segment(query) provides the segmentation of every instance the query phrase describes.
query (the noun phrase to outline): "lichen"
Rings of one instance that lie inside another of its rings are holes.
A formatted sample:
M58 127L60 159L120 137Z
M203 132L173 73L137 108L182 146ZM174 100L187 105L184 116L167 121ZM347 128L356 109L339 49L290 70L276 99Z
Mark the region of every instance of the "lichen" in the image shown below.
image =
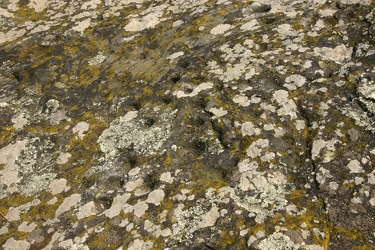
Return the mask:
M372 190L375 180L373 167L375 144L371 139L374 128L373 40L375 19L370 0L314 1L220 1L203 0L153 1L135 0L43 1L7 1L0 5L0 43L3 60L0 66L0 184L1 213L0 244L5 249L88 249L94 248L117 249L245 249L328 249L371 248L374 239L371 215L375 202Z
M139 118L137 111L130 111L124 116L118 118L112 122L110 127L104 131L98 140L102 151L107 154L114 155L116 154L118 150L127 149L132 149L138 153L147 155L152 154L160 150L164 143L170 135L171 131L170 123L173 119L176 113L176 109L175 111L167 111L159 116L160 120L154 122L157 124L148 124L148 121L146 117L142 117L141 113Z

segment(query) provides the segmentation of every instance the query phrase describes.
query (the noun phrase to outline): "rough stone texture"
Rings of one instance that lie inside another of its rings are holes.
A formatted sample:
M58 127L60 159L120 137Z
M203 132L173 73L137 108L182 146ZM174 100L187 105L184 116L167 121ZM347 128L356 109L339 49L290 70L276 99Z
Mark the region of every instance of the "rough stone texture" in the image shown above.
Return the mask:
M225 1L198 0L150 1L145 0L33 1L3 0L0 4L0 218L0 243L4 249L373 249L375 238L375 122L375 2L371 0Z

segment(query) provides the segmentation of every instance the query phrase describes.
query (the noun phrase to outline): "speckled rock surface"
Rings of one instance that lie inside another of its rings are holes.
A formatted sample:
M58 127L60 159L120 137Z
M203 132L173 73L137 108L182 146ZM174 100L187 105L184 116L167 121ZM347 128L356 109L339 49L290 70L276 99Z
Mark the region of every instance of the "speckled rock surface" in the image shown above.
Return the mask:
M375 2L371 0L226 1L194 0L161 1L131 0L87 1L5 0L0 3L0 242L2 249L344 249L373 249L375 238L375 124Z

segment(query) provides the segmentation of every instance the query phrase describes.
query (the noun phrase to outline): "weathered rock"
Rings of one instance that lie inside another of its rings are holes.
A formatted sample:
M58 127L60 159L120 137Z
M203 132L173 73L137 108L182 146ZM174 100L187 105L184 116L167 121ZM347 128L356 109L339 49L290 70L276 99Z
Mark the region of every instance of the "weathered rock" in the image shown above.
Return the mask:
M0 243L4 249L353 249L372 249L374 244L375 207L375 147L374 134L375 97L374 66L375 2L371 0L309 1L215 1L205 0L151 1L135 0L79 1L1 1L0 6L0 210L1 214Z

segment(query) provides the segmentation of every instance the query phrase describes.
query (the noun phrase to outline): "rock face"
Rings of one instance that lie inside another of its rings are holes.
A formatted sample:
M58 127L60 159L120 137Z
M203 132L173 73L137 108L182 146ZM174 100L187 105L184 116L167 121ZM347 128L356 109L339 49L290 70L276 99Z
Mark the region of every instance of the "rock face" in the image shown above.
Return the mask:
M21 1L5 0L0 3L0 210L1 214L0 243L4 249L372 249L375 239L375 142L374 138L375 92L375 2L371 0L228 1L192 0L157 1L137 0L48 1L44 0Z

